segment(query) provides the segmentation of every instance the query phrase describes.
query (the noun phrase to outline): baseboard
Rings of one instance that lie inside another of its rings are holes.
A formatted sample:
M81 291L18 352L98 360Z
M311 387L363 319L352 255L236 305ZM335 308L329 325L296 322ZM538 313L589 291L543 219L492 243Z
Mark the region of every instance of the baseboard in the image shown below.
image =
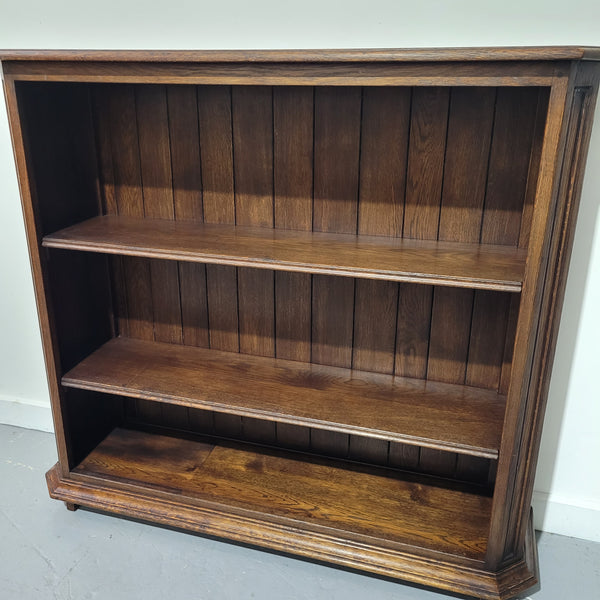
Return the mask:
M600 542L600 505L590 505L586 506L575 504L570 500L566 500L555 495L542 492L535 491L533 496L534 524L536 530L589 540L595 542Z
M0 424L5 424L20 427L48 432L54 432L50 405L37 404L29 401L0 396Z

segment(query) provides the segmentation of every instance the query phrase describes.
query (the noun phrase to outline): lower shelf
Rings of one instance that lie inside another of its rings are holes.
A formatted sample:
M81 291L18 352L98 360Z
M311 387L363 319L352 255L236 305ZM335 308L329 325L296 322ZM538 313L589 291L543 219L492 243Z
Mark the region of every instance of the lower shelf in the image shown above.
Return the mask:
M207 442L119 428L112 431L73 471L63 476L58 465L47 474L51 496L63 501L321 560L485 598L509 597L499 593L497 576L484 571L483 564L492 499L448 486L407 480L398 472L231 442ZM510 581L534 583L533 571L523 560L511 570Z
M493 391L466 386L398 377L349 369L172 344L118 337L110 340L63 376L62 385L69 387L169 403L345 433L365 436L497 460L505 408L505 397Z

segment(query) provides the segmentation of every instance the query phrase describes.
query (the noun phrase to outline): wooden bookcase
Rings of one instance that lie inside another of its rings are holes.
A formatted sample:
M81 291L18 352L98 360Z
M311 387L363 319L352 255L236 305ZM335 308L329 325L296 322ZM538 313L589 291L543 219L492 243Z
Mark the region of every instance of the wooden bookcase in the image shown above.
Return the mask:
M192 52L14 51L0 54L43 337L59 457L47 477L51 496L66 502L247 543L486 599L510 598L537 582L537 561L529 506L548 384L599 74L600 49L567 47L442 50Z

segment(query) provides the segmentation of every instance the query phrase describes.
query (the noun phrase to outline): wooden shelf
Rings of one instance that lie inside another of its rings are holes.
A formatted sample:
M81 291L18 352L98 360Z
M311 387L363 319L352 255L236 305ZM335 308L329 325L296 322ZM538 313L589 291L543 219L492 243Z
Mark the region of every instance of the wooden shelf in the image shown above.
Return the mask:
M116 428L73 470L74 474L120 484L134 485L137 493L143 490L174 494L180 503L209 505L214 511L250 515L256 520L282 523L372 544L375 538L387 546L401 544L481 560L485 554L491 509L491 499L462 489L450 489L445 485L436 486L433 479L428 482L405 480L399 473L384 469L347 463L229 442L209 443L193 440ZM204 522L210 526L210 516Z
M61 382L66 386L164 402L378 438L495 459L498 454L506 398L492 391L464 386L412 379L298 362L117 337L108 342L65 375Z
M104 216L91 219L46 236L42 244L47 247L115 254L324 274L513 292L520 292L524 274L526 251L509 246L430 241L360 235L321 233L228 225L199 224L187 222L112 216Z

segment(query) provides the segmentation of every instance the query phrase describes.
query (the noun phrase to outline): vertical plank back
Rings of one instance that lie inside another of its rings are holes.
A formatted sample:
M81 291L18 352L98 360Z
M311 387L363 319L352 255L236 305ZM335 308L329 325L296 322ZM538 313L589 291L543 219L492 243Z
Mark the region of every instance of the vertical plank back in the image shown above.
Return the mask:
M141 218L145 214L142 188L139 143L134 87L130 85L116 86L107 97L110 134L115 195L118 214ZM148 260L132 257L123 257L122 261L127 307L127 331L130 336L147 340L154 340L152 294L150 269Z
M166 88L162 86L138 86L136 90L137 121L138 125L142 187L144 201L145 215L150 218L173 220L175 216L172 181L170 140ZM156 341L175 343L182 343L181 310L179 296L179 280L177 264L171 261L151 260L150 265L154 321L154 336Z
M413 93L405 203L403 230L403 237L436 240L438 234L444 160L448 120L449 92L448 88L414 88Z
M519 235L526 190L538 101L538 91L534 88L499 88L497 98L484 213L480 242L488 244L518 245Z
M273 227L273 133L272 88L248 86L232 88L232 110L236 224L267 227ZM274 276L272 271L244 268L238 268L238 298L240 345L240 352L274 357Z
M315 107L314 126L315 130L314 151L314 200L313 229L317 231L341 233L357 233L357 216L361 106L361 88L327 87L320 87L315 89Z
M232 113L236 224L253 226L272 227L274 218L273 201L273 136L272 87L241 86L232 88ZM245 268L239 267L237 271L238 286L239 352L265 356L275 356L274 271ZM242 417L243 434L254 441L275 441L275 422L259 420Z
M197 100L197 94L195 86L167 86L167 96L174 210L176 220L203 222L202 181L200 159L200 148ZM208 321L208 309L206 283L206 266L201 264L182 262L178 264L183 344L205 347L209 346Z
M298 88L274 87L273 92L273 136L274 224L276 228L310 231L312 227L313 211L314 87ZM278 358L310 362L311 358L312 278L310 274L275 271L275 351ZM277 423L277 442L284 446L301 449L309 449L311 432L309 428L287 424Z

